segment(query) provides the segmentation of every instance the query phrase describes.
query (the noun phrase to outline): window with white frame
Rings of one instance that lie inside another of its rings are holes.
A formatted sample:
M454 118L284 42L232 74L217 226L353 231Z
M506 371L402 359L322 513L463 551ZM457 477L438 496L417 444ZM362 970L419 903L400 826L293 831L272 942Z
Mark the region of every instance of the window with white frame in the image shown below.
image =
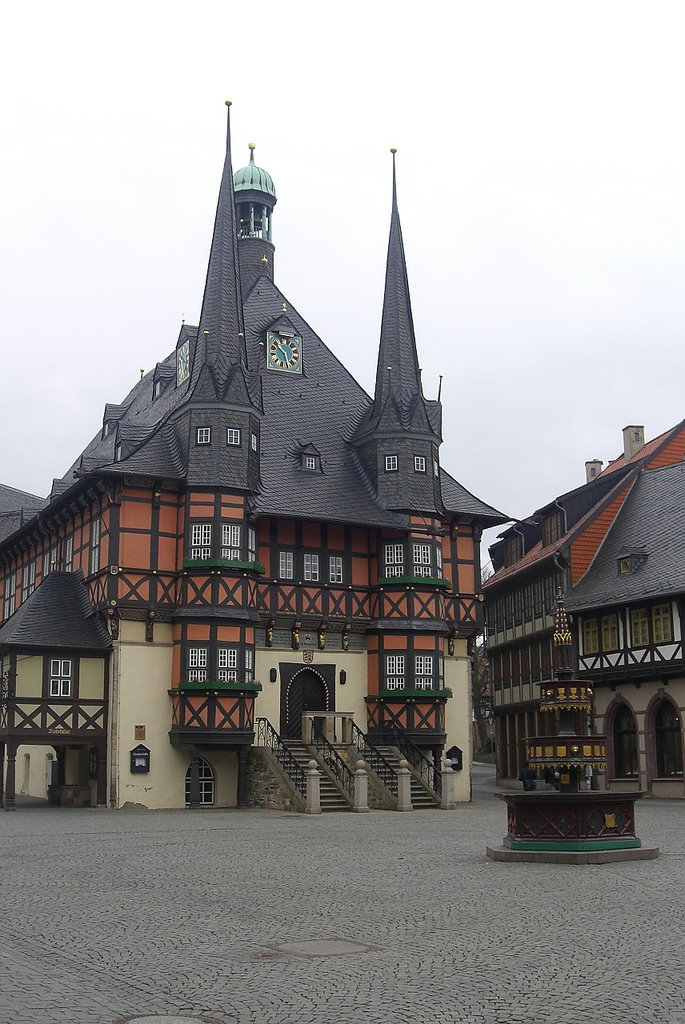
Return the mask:
M392 690L401 689L405 688L405 655L386 655L386 679L385 684L387 689Z
M218 681L223 682L237 681L237 668L238 650L235 648L219 647L217 654L217 664L218 668L217 675Z
M393 472L398 470L398 455L387 455L385 458L385 472Z
M432 575L431 564L431 545L423 543L413 543L413 574L416 576L430 577Z
M207 560L211 558L211 550L212 528L211 524L201 523L191 524L191 546L190 555L191 559L200 560Z
M252 451L256 452L258 449L258 443L257 436L254 432L251 435L251 445Z
M23 566L22 581L22 602L26 600L26 598L32 594L35 589L35 584L36 568L35 559Z
M305 553L304 556L304 579L307 581L319 581L319 554Z
M89 562L90 568L90 574L96 573L100 567L100 546L101 524L99 519L93 519L91 523L90 542L90 558Z
M209 445L211 442L211 427L197 427L196 442L199 445Z
M6 618L14 613L16 606L16 576L15 572L10 572L7 576L5 582L5 600L4 617Z
M331 583L343 583L343 560L342 556L329 556L329 579Z
M247 531L248 549L248 561L255 562L257 558L257 553L256 530L249 526Z
M293 579L294 572L293 559L293 551L279 551L279 575L281 579Z
M245 668L245 682L252 682L254 674L254 657L253 650L246 647L244 660Z
M208 649L205 647L190 647L188 650L188 682L203 682L207 681L207 667Z
M304 459L304 468L308 470L312 471L317 469L317 459L315 456L307 455Z
M221 558L237 560L241 559L241 529L240 525L226 524L222 524L222 537Z
M65 549L64 568L66 572L71 572L73 565L73 535L70 536L65 539Z
M443 559L442 546L439 540L436 547L436 563L438 570L442 571L443 567Z
M384 545L384 554L385 574L387 577L404 575L404 547L402 543L389 543Z
M241 430L238 428L232 428L228 427L227 430L227 445L241 446Z
M153 400L159 397L161 393L162 389L162 382L160 378L154 382L153 387Z
M66 697L71 696L72 690L72 661L69 659L56 659L50 659L49 694L52 697Z
M43 554L43 559L42 574L43 578L47 577L56 567L57 559L56 555L57 547L50 546Z
M433 689L433 655L415 655L415 687L418 689Z
M434 476L438 477L439 473L439 466L438 462L434 458L433 463L433 468Z
M426 472L426 461L425 457L421 456L414 456L414 464L415 472L424 473Z

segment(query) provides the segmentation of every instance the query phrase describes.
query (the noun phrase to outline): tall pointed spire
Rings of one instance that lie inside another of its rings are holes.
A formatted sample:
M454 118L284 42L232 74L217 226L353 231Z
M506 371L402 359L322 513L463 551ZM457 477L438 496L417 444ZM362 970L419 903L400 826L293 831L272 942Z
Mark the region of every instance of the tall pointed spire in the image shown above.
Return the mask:
M378 415L390 394L401 406L405 406L422 393L404 249L397 200L395 147L391 150L393 162L391 222L387 256L385 286L381 332L374 401Z
M229 381L237 369L246 365L243 312L238 257L238 248L231 154L230 115L231 100L227 100L227 123L226 150L218 201L198 333L198 352L204 359L196 360L194 376L201 370L200 362L205 362L212 372L216 389L219 397L224 395ZM201 351L203 341L205 351Z

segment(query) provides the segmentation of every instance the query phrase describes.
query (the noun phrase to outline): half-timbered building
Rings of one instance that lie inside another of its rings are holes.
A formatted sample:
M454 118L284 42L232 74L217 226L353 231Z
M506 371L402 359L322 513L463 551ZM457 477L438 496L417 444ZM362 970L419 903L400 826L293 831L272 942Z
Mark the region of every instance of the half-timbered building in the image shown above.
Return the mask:
M624 453L605 468L597 459L586 463L587 483L559 497L504 532L490 550L496 572L485 584L488 644L493 676L498 743L498 776L515 780L526 758L526 739L554 732L554 721L537 710L541 682L552 681L552 641L555 592L564 591L573 622L579 680L594 685L594 729L607 737L607 774L599 780L613 788L643 788L655 795L684 795L682 714L685 710L685 665L682 646L685 582L682 540L685 525L685 422L646 443L642 426L624 428Z
M478 553L481 531L505 518L466 489L440 465L441 405L422 390L393 170L390 234L375 391L370 398L280 290L274 278L274 183L253 159L233 176L229 132L199 324L182 326L174 349L117 404L106 404L102 426L38 513L27 514L0 544L2 616L0 651L4 684L0 730L6 761L4 804L12 807L25 753L40 750L51 760L50 793L56 801L156 807L247 804L254 749L268 744L288 772L288 743L297 744L309 714L327 729L320 742L339 739L339 723L367 757L382 743L432 765L450 745L466 754L459 796L469 797L470 701L469 690L470 644L483 626Z

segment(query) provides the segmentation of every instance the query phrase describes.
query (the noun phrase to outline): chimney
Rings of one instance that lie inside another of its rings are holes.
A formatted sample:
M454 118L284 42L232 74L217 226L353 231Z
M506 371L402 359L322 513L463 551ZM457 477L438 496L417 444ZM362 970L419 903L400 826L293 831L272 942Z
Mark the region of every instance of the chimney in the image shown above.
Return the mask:
M643 448L645 443L644 434L644 426L634 425L630 425L623 428L624 458L626 462L638 453Z
M585 462L586 478L586 482L588 483L598 477L602 470L603 466L602 460L594 459Z

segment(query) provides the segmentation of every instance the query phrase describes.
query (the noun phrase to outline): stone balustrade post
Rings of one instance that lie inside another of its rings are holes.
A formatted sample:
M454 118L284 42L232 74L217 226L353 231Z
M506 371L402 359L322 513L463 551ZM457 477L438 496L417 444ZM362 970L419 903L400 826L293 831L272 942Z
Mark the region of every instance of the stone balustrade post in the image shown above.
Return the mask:
M440 808L444 810L453 810L457 808L456 793L456 774L453 770L450 762L446 762L441 773L442 784L441 789L441 797Z
M361 758L357 763L354 775L354 786L353 811L358 812L369 812L368 799L368 776L365 763Z
M318 770L316 760L312 759L308 763L306 774L306 814L321 814L320 791L320 781L321 775Z
M411 777L407 759L402 759L397 770L398 790L398 794L397 811L413 811L411 799Z

